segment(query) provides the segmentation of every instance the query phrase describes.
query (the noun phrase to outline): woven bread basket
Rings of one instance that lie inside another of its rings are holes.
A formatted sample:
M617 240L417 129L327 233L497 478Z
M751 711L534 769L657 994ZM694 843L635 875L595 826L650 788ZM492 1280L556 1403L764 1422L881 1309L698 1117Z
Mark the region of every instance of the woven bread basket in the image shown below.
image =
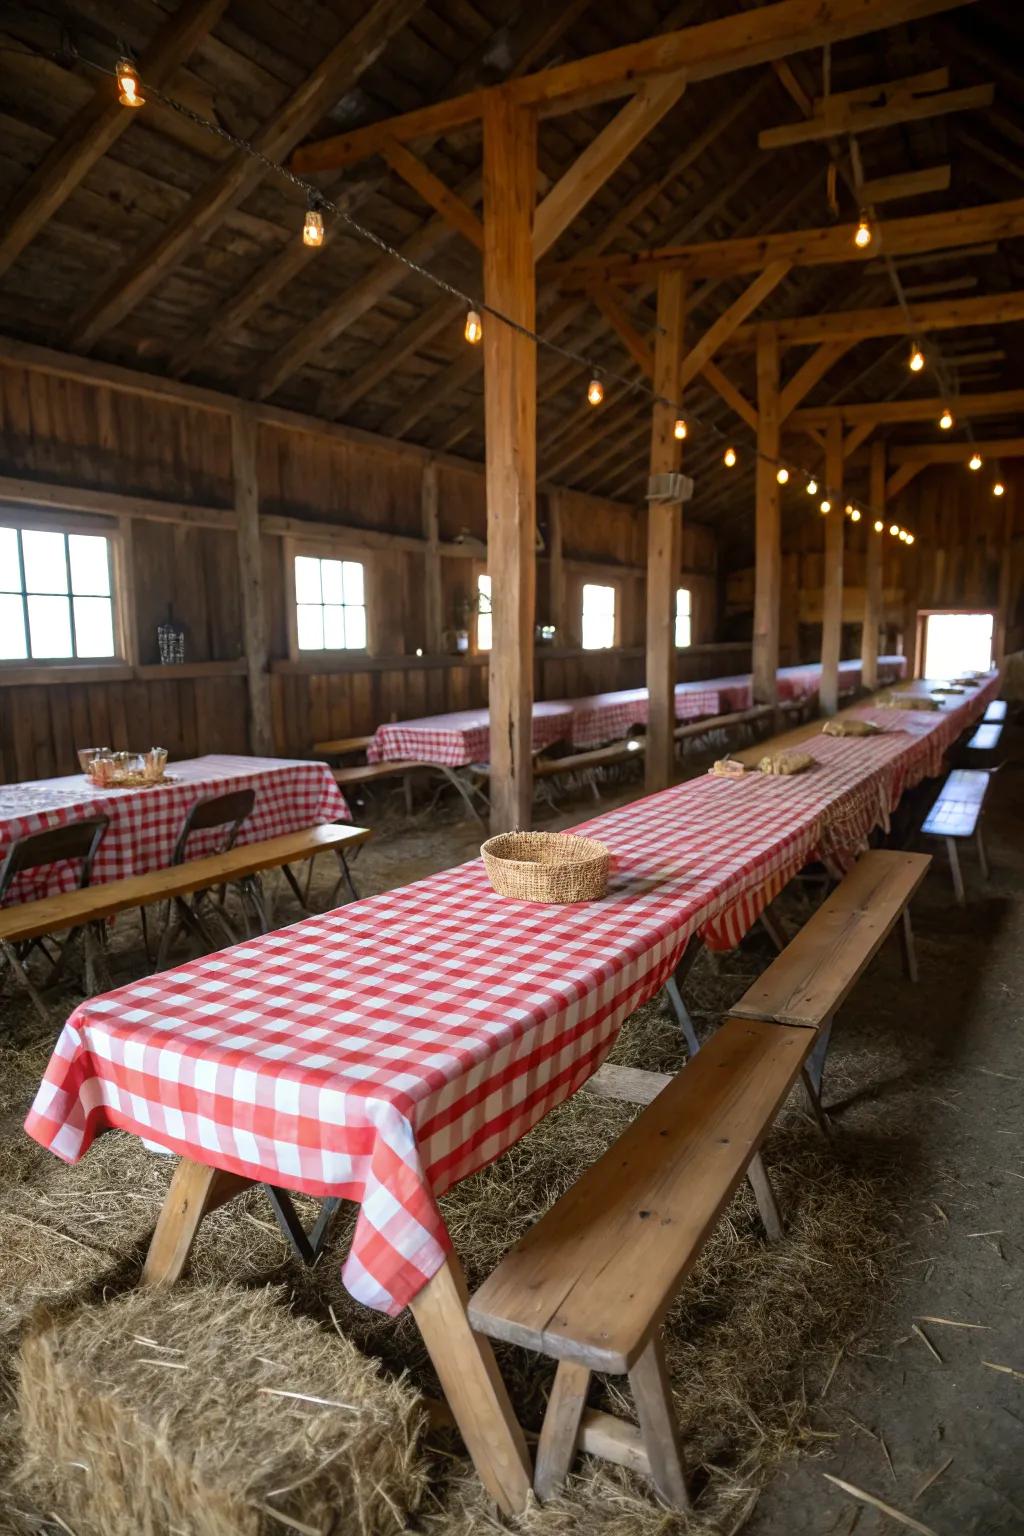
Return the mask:
M606 893L610 859L609 850L597 840L564 834L519 831L500 834L487 840L481 847L481 855L492 886L498 894L515 900L563 904L600 899Z

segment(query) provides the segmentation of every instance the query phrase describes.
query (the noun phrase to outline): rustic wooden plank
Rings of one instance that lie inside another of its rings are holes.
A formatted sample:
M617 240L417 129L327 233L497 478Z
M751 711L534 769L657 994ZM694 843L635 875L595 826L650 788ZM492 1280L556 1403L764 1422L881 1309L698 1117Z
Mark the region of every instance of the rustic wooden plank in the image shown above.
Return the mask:
M831 503L831 511L824 519L823 611L821 641L821 675L819 689L819 704L822 714L834 716L839 706L839 664L841 655L843 600L844 514L843 488L844 466L842 423L833 420L829 425L826 436L825 492Z
M776 333L766 325L759 331L757 357L758 410L757 462L755 472L755 578L752 674L753 698L757 704L775 706L778 699L777 682L781 596L781 493L775 472L780 450L779 351Z
M862 687L873 692L878 686L878 670L877 666L879 633L883 615L883 558L886 527L878 534L871 524L879 518L886 524L886 443L877 440L871 447L869 489L870 509L865 537L867 541L865 561L865 593L861 643Z
M649 701L646 744L645 784L649 793L667 787L674 775L674 690L676 677L675 608L680 563L682 503L648 502L646 677ZM659 280L657 300L657 333L655 345L654 386L657 399L652 410L650 476L678 471L682 459L681 444L673 434L679 407L687 291L681 273L672 273Z
M273 733L269 692L268 653L259 514L259 490L257 460L257 425L251 416L238 413L232 417L232 447L238 541L237 545L241 588L244 650L247 663L251 750L261 756L273 752Z
M178 1163L160 1213L142 1273L141 1285L153 1288L173 1285L179 1280L185 1268L200 1225L205 1215L253 1184L251 1180L182 1158Z

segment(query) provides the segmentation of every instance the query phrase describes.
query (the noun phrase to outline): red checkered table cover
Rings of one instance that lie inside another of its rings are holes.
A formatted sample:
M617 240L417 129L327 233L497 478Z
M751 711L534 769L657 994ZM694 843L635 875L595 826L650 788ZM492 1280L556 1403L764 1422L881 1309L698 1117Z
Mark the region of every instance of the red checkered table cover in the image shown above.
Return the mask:
M480 709L464 711L381 725L366 751L369 762L415 760L454 768L490 760L490 731L488 710ZM569 737L572 717L570 704L558 701L536 702L533 707L532 745L536 751Z
M802 702L817 695L820 685L821 663L806 663L779 669L777 673L777 689L780 702ZM749 708L753 705L752 679L750 674L738 674L716 680L721 691L723 710L741 710ZM907 658L902 656L883 656L878 658L878 680L882 686L906 677ZM853 691L861 685L862 665L860 661L851 660L840 663L840 693Z
M0 786L0 863L12 842L30 833L104 813L110 819L93 864L92 883L98 884L167 867L188 809L200 798L251 787L257 792L253 811L243 824L237 841L239 846L330 821L351 820L350 812L328 768L323 763L240 756L210 755L169 764L166 784L136 789L97 789L82 775ZM19 876L7 897L8 903L37 899L75 886L77 868L65 862ZM190 837L188 852L191 858L214 852L221 844L224 834L215 828Z
M665 984L693 934L759 911L772 892L821 849L861 837L883 817L894 793L927 759L926 735L949 734L982 712L996 682L940 714L902 717L883 710L885 735L867 739L816 737L809 746L820 766L800 777L699 778L607 813L579 830L600 837L614 853L609 892L601 902L555 907L507 901L492 892L479 860L295 925L86 1001L67 1021L26 1124L29 1134L72 1163L102 1130L120 1126L184 1156L292 1189L353 1199L361 1208L343 1277L354 1297L396 1314L441 1266L450 1243L436 1197L507 1149L590 1077L605 1058L627 1016Z
M624 738L632 726L648 723L648 692L646 687L609 692L569 701L572 714L572 745L581 750ZM719 690L714 680L676 684L674 710L676 720L690 720L719 714Z

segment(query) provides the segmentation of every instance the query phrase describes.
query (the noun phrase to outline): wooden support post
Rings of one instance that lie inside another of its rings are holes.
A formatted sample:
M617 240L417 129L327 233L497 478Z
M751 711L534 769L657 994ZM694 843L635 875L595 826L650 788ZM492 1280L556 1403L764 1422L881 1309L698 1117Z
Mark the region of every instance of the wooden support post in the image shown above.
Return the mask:
M483 344L484 358L488 566L492 575L492 645L489 664L491 826L495 832L530 826L532 794L533 643L535 614L536 450L536 346L527 336L485 315ZM488 95L484 116L484 292L486 303L532 331L535 324L535 287L533 225L537 175L535 113L531 108L514 108L506 92Z
M649 698L646 749L646 786L649 793L669 786L674 770L675 608L680 564L682 503L648 503L647 619L646 630L646 678ZM657 292L657 331L653 379L656 395L667 402L678 402L685 318L685 279L678 270L659 276ZM681 443L674 437L675 404L655 404L653 411L650 463L651 476L679 470L681 459Z
M779 395L779 350L776 330L770 325L760 325L757 331L757 364L758 416L756 482L756 555L753 648L753 697L755 704L775 706L777 702L781 581L781 549L780 492L774 461L778 456L780 441Z
M549 600L548 605L549 621L556 629L555 644L563 648L569 643L567 622L562 503L558 492L550 491L547 498L548 518Z
M996 667L1002 667L1006 657L1007 635L1011 617L1011 604L1013 589L1013 553L1015 522L1014 483L1008 483L1004 497L1005 507L1004 526L998 584L998 590L993 639L993 660Z
M862 670L862 686L871 692L878 688L878 674L877 665L879 632L882 616L882 573L885 527L880 534L873 530L873 521L879 517L886 523L886 449L884 441L876 441L871 445L869 490L870 514L866 530L865 593L861 648Z
M820 708L824 715L835 715L839 706L839 668L842 634L844 523L843 480L844 464L842 419L838 418L828 423L826 435L826 490L831 503L831 512L825 517L821 653Z
M248 693L250 748L257 755L270 755L273 751L273 738L268 667L267 629L264 596L257 457L258 445L258 424L253 414L236 410L231 417L232 451L237 538Z
M425 561L425 649L428 655L440 655L443 649L443 595L439 529L438 485L438 469L435 461L428 461L423 468L421 483L421 505L423 536L426 542Z

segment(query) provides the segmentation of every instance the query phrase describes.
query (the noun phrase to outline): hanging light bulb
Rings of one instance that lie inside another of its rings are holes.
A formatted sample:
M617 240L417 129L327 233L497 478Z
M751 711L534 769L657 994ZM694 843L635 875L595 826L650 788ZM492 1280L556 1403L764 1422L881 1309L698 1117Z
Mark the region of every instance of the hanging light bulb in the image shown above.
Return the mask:
M952 428L954 424L954 419L952 414L947 406L943 411L938 422L939 427L943 430L948 430Z
M481 341L483 332L482 320L479 312L474 309L470 309L467 314L464 330L464 339L473 346Z
M856 507L852 507L850 510L850 515L851 521L855 523L861 521L861 513L860 509Z
M912 372L919 372L925 367L925 359L922 351L919 345L915 343L912 347L909 359L908 366Z
M595 374L590 381L587 392L587 399L589 404L595 407L602 403L604 396L604 387L599 376Z
M891 536L896 537L899 535L900 531L898 525L894 524L889 527L889 532Z
M820 506L820 511L823 515L827 515L831 510L831 504L830 500L826 498L821 501Z
M312 197L305 213L302 235L304 245L311 248L318 248L323 246L325 238L325 229L323 215Z
M908 546L914 544L914 535L908 533L906 538L906 542Z
M678 440L682 440L686 438L687 434L687 424L684 418L676 418L674 425L674 437Z
M847 502L844 509L846 516L852 516L853 511L854 509L852 503Z
M874 532L879 534L884 531L884 522L880 519L876 519L873 524Z
M145 99L141 92L140 80L137 70L128 58L121 58L117 64L115 73L118 90L118 100L121 105L130 108L139 108L145 105Z
M785 485L789 479L789 470L784 466L780 466L777 471L777 482L781 485Z
M723 462L726 468L730 468L735 467L737 460L737 456L734 447L730 446L726 448L723 457Z
M968 466L970 470L975 471L979 470L982 466L983 460L979 453L975 450L968 462Z
M908 536L905 530L901 529L898 532L898 537L902 542L906 542Z
M1005 486L1001 480L996 480L992 488L994 496L1001 496L1005 494Z
M807 494L812 496L817 494L818 488L817 482L813 477L808 480L806 487Z
M860 249L865 249L873 242L873 231L866 212L862 210L853 238L855 246Z

